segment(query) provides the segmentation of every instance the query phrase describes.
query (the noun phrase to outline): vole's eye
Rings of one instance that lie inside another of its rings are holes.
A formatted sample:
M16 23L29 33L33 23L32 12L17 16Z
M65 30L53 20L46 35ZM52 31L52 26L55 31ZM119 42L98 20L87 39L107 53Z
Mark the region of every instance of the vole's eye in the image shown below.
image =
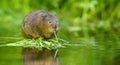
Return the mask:
M50 24L53 22L49 21L47 22Z
M54 22L50 21L47 23L51 26L53 26L53 23Z

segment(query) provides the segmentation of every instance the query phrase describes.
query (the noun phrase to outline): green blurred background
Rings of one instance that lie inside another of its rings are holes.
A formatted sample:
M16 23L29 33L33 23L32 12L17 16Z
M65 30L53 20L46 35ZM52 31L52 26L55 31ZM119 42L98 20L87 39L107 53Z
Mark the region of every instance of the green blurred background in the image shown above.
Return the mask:
M66 48L63 48L59 49L59 53L60 65L120 65L120 17L120 1L118 0L0 0L0 44L5 44L15 42L20 40L24 38L23 37L21 33L21 25L23 20L25 16L31 12L38 10L46 10L53 13L57 14L58 17L60 22L60 28L58 32L58 37L66 40L70 42L70 45L66 46ZM0 47L0 65L23 65L23 63L21 57L21 53L22 47Z

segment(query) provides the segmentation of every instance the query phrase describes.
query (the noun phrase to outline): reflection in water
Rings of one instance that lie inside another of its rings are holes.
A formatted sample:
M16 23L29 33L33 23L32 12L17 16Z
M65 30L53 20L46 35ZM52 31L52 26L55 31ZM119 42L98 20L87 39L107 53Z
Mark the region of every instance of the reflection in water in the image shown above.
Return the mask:
M24 48L22 53L23 59L25 65L59 65L58 62L59 64L58 57L54 57L54 56L56 53L55 54L56 50L52 50L44 49L42 51L38 51L38 49L33 48L35 49L31 48Z

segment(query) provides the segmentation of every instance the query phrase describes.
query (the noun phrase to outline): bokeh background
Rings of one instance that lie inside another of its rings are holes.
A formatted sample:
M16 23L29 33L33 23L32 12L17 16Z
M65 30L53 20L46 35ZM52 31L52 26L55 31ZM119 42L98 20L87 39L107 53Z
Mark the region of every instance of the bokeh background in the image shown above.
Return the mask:
M120 17L120 1L118 0L0 0L0 44L5 44L15 42L23 39L23 37L21 31L21 25L23 20L25 16L31 12L38 10L46 10L53 13L57 14L60 24L60 28L57 36L60 38L67 40L69 43L70 44L65 47L67 48L63 48L59 49L59 53L60 65L120 65ZM0 65L23 65L21 54L22 47L0 47Z

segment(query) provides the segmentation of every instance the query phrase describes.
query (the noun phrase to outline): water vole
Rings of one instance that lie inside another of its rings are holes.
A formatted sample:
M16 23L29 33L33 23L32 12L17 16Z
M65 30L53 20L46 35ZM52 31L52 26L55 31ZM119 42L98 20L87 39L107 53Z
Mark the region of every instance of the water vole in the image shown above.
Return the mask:
M36 39L40 37L40 36L44 38L45 39L53 38L54 36L54 32L58 32L57 31L59 27L59 24L57 16L54 14L50 14L52 13L43 10L39 10L34 12L33 12L26 16L23 22L22 28L24 35L25 38L35 38Z

